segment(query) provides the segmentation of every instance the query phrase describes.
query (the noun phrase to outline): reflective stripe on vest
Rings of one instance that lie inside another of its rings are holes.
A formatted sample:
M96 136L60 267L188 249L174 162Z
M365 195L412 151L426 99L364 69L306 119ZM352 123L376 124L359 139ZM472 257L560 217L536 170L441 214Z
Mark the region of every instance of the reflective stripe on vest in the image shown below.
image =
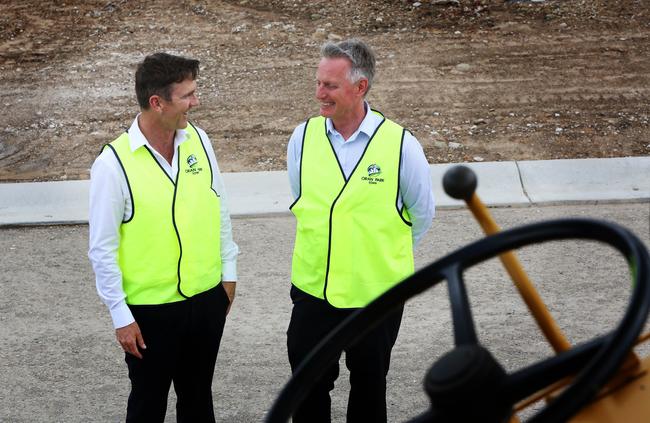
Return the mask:
M292 263L292 283L298 288L339 308L363 307L413 272L412 232L406 211L400 212L397 206L401 149L404 129L390 120L384 119L370 140L356 167L347 182L326 133L325 117L316 117L307 121L303 141L300 175L300 196L290 208L297 219L296 239Z
M199 135L192 125L188 124L187 131L189 138L177 147L178 173L174 182L161 167L146 145L131 152L128 134L124 134L107 146L112 149L123 169L132 198L132 217L121 224L118 259L123 278L122 286L126 295L126 304L161 304L179 301L205 291L217 285L221 278L220 231L220 198L212 188L212 169Z

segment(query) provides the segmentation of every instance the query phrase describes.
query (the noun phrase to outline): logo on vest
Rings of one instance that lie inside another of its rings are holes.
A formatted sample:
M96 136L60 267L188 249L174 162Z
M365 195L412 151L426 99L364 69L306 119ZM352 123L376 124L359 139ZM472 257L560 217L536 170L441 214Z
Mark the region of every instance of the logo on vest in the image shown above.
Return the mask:
M379 174L381 173L381 168L376 164L372 164L367 168L368 176L380 175Z
M192 154L188 156L186 160L189 167L188 169L185 169L185 173L189 173L196 174L200 173L203 169L200 167L194 167L198 164L198 160L194 154Z
M361 178L363 181L367 181L370 184L376 184L382 182L384 182L384 179L378 176L382 175L381 174L381 169L379 165L375 164L371 164L367 169L368 177L364 176Z

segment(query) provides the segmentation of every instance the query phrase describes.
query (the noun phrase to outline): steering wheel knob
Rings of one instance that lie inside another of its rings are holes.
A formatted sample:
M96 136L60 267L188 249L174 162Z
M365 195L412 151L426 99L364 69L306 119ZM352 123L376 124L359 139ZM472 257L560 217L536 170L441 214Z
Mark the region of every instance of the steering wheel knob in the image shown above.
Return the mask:
M445 172L442 183L445 191L450 197L461 200L468 200L472 197L477 186L477 177L473 170L466 166L462 165L458 165L451 168Z

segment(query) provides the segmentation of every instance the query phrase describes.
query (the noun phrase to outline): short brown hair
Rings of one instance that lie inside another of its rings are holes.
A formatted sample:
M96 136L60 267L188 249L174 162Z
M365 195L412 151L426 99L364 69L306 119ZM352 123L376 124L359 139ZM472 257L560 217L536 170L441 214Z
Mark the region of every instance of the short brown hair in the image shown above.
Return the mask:
M191 59L160 52L146 56L142 62L138 64L135 77L135 87L137 99L141 108L145 110L149 108L149 100L152 95L158 95L167 100L171 100L171 85L174 83L179 83L187 79L195 80L198 74L199 68L199 60Z

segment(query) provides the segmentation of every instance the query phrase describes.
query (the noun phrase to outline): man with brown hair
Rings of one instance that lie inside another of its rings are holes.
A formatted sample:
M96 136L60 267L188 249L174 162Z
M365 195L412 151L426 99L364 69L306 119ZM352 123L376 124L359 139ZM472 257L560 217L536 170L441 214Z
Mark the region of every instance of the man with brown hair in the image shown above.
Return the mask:
M110 311L118 341L125 352L131 386L127 409L127 422L164 422L169 388L173 382L177 396L177 422L215 422L211 387L217 355L226 317L235 294L237 245L232 240L231 224L222 180L212 146L206 133L188 121L189 110L199 105L196 80L200 61L163 53L148 56L137 66L135 86L140 110L128 131L106 146L91 168L89 257L95 271L98 294Z

